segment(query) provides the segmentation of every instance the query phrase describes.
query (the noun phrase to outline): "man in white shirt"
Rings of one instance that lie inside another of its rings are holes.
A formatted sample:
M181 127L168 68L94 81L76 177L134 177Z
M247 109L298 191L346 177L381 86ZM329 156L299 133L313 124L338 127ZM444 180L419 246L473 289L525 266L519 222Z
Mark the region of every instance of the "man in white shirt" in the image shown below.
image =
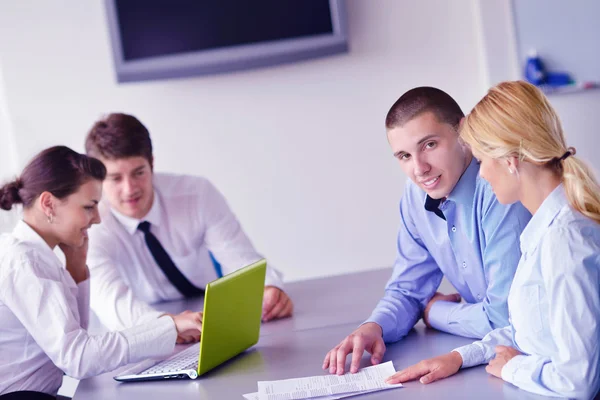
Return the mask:
M224 275L263 258L254 248L221 194L207 179L191 176L153 173L152 145L148 130L137 118L124 114L111 114L94 124L87 136L85 144L87 154L101 160L107 168L107 176L103 184L103 200L100 206L102 222L90 231L88 262L91 275L91 306L105 326L112 330L127 327L155 318L162 314L149 305L162 301L175 300L202 294L205 285L219 276L219 264ZM266 274L262 321L291 316L294 304L284 291L280 274L269 266ZM178 338L183 342L198 338Z

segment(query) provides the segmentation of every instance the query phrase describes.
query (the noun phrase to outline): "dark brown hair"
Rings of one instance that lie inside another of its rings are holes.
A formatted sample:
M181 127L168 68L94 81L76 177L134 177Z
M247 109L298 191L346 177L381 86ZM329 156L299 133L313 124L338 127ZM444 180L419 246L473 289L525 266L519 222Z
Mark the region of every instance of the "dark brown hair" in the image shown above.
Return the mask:
M134 116L121 113L112 113L94 124L88 133L85 142L86 153L90 156L111 160L139 156L143 157L149 161L151 167L153 164L153 154L152 144L148 129Z
M44 192L49 192L57 198L62 199L74 193L84 184L92 179L103 181L106 175L106 168L99 160L76 152L65 146L56 146L44 150L34 157L24 169L20 177L0 188L0 209L10 210L14 204L22 203L25 208L30 207L37 198Z
M439 89L432 87L418 87L410 90L403 94L391 107L386 117L385 124L387 129L391 129L402 126L413 119L426 112L432 112L436 117L440 123L446 123L458 130L460 121L464 116L464 114L455 100L445 92Z

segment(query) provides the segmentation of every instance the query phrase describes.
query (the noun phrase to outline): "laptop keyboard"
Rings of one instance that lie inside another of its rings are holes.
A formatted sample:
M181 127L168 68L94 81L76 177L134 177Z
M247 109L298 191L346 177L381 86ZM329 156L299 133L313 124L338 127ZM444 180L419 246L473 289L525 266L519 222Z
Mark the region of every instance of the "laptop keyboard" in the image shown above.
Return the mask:
M196 370L198 366L198 346L192 346L187 349L179 353L172 358L165 360L146 370L140 373L141 375L147 374L168 373L191 369Z

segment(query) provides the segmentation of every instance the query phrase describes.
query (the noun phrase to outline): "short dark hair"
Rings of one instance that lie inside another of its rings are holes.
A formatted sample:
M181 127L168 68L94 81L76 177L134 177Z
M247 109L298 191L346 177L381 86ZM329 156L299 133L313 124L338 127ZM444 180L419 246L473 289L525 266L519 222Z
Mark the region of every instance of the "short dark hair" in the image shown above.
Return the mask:
M153 153L152 144L148 129L134 116L122 113L112 113L107 116L94 123L87 135L85 142L86 153L91 156L111 160L138 156L145 157L152 167L153 161Z
M99 160L76 152L65 146L56 146L44 150L34 157L24 169L20 177L6 184L0 188L0 209L10 210L14 204L22 203L25 208L30 207L37 198L44 192L49 192L57 198L62 199L76 192L84 184L92 179L103 181L106 175L106 168Z
M457 129L461 119L465 116L460 107L452 97L442 90L432 87L418 87L410 90L403 94L392 106L388 112L386 117L385 124L387 129L391 129L402 126L413 119L426 112L432 112L441 123L446 123Z

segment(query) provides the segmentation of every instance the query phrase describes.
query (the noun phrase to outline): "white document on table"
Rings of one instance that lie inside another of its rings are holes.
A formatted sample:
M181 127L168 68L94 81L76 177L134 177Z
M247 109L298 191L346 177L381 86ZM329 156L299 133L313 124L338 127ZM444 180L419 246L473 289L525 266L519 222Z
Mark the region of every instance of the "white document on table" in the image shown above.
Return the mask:
M322 396L310 399L312 400L336 400L350 397L373 392L379 391L381 389L376 389L374 390L369 390L365 391L348 393L339 395ZM248 400L260 400L259 392L244 394L243 397Z
M385 379L396 372L392 362L388 361L386 363L364 368L355 374L347 373L343 375L327 375L272 381L258 381L258 400L298 400L310 398L319 398L319 400L329 400L341 398L340 395L350 396L359 394L363 392L383 390L402 387L402 384L389 385L385 383Z

